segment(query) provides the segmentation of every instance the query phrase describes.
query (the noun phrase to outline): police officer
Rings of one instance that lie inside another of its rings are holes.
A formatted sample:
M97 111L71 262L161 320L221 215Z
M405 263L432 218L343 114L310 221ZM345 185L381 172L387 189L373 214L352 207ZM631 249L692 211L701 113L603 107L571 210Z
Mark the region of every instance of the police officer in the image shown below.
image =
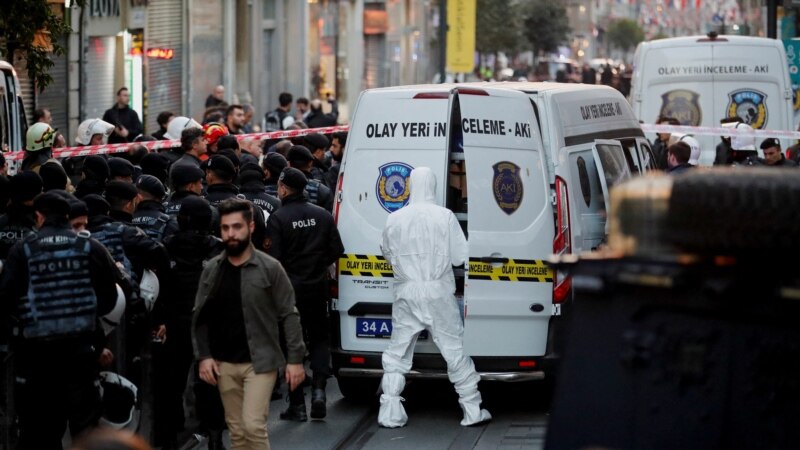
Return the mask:
M135 166L129 161L120 157L113 157L106 160L109 167L110 180L118 180L130 183L134 182Z
M11 202L6 214L0 215L0 262L5 259L12 246L31 233L35 232L35 212L33 206L34 198L42 192L43 183L39 175L34 172L22 172L11 178L9 186L11 194Z
M148 236L157 241L162 242L168 236L176 232L178 227L177 222L165 213L165 207L162 202L165 195L165 190L164 186L159 179L151 175L141 175L137 180L136 185L138 192L138 203L133 215L132 224L142 229Z
M247 199L257 206L261 208L267 218L280 207L280 200L276 197L266 193L264 173L258 165L248 163L243 166L239 176L240 192Z
M278 153L267 153L262 160L262 167L265 177L265 192L270 195L277 197L277 185L278 179L281 173L287 166L287 162L285 157Z
M311 406L311 418L320 419L326 417L326 382L330 374L329 326L327 308L329 299L327 269L344 251L340 236L330 212L309 203L304 190L309 181L302 172L293 168L287 168L282 173L278 183L278 193L283 206L268 218L268 235L271 242L267 252L281 262L291 281L295 291L297 308L300 313L302 327L310 354L310 365L313 372L313 386ZM285 420L306 421L307 417L303 389L296 389L290 393L290 406L280 417Z
M102 195L106 184L110 176L110 169L107 162L102 156L96 155L91 155L82 160L80 167L80 180L77 184L75 194L78 198L82 198L87 195L92 194Z
M314 179L311 172L315 159L311 152L304 146L297 145L290 148L287 154L287 159L290 167L300 170L306 177L309 180L305 188L310 203L322 207L328 211L332 211L333 205L333 195L330 189L323 183L318 180Z
M189 370L194 360L191 339L191 322L195 296L205 262L220 253L224 247L220 239L210 234L211 208L207 201L198 196L185 197L177 217L179 229L176 233L165 238L165 245L169 254L170 266L162 280L160 297L154 309L156 323L165 324L168 335L162 351L155 360L156 368L155 388L156 392L155 425L156 444L168 448L177 448L177 433L183 429L184 420L183 395ZM194 385L200 428L216 441L224 428L224 414L218 391L207 383L200 381ZM211 446L220 444L214 441Z
M172 217L176 217L181 207L182 202L188 197L199 196L202 194L203 186L202 182L206 174L198 167L188 166L181 166L175 168L172 173L172 183L175 189L165 204L165 213Z
M207 163L206 174L206 178L208 186L205 198L212 206L216 206L223 201L229 198L236 197L239 193L239 189L232 183L236 176L236 169L233 163L226 156L217 155L209 159Z
M328 170L330 166L331 160L330 155L326 152L330 144L330 140L325 136L319 133L311 133L303 137L303 143L309 150L314 158L310 172L313 179L324 182L325 178L325 174Z
M98 333L98 317L112 311L117 295L113 279L116 268L103 247L93 239L77 235L70 229L67 217L70 209L68 202L57 193L50 191L37 197L34 203L38 232L27 237L11 249L0 283L1 315L6 318L12 311L19 311L20 324L16 341L17 399L20 433L20 449L60 449L63 435L69 421L70 433L74 436L96 425L101 413L99 393L96 387L98 349L102 341Z

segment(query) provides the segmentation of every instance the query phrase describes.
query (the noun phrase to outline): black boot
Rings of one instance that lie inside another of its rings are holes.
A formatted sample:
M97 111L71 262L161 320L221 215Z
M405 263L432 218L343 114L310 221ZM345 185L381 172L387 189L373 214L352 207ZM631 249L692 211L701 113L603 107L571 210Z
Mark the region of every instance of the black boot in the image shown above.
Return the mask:
M312 419L321 419L325 418L327 413L326 404L326 393L324 389L318 388L314 388L312 392L311 408L311 412L310 414Z
M303 389L298 386L295 390L290 392L289 395L290 405L285 411L280 414L280 419L293 421L304 422L308 420Z
M325 390L326 386L326 377L316 375L315 373L314 377L311 404L311 419L321 419L325 418L327 413L326 404L326 394Z

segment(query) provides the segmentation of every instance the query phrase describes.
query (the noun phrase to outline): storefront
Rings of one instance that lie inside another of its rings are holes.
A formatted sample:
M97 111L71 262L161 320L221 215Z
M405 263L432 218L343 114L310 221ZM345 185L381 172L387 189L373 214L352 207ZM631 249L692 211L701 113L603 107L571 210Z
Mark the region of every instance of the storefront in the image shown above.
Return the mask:
M145 37L146 90L147 106L143 120L147 134L151 134L159 129L156 120L160 112L169 111L182 116L184 108L183 76L184 58L183 44L184 40L184 0L150 0L147 10L147 30Z

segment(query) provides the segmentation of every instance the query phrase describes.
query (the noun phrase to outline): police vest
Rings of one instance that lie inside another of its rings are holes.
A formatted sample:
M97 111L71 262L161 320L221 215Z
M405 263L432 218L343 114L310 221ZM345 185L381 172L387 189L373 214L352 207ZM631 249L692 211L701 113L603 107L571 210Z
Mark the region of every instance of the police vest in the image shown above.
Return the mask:
M124 248L123 235L125 228L125 224L112 222L103 225L100 230L92 233L92 237L105 246L111 255L114 261L122 263L124 270L134 281L138 282L133 269L131 262L125 253Z
M143 230L149 237L157 241L162 241L166 228L170 218L168 215L153 210L153 215L142 215L133 218L132 223Z
M310 204L311 203L318 206L322 206L319 202L319 188L320 182L315 179L309 179L305 189L308 194Z
M8 217L5 217L6 221L0 216L0 261L6 259L10 250L16 243L21 241L29 235L35 232L35 230L31 228L8 223Z
M277 189L277 185L266 185L265 188L265 192L268 194L273 196L277 198L278 196Z
M90 241L85 237L64 234L42 237L34 235L25 239L23 246L28 263L29 285L26 301L21 305L20 317L22 324L22 336L27 339L50 339L81 335L93 332L95 328L97 301L90 275Z

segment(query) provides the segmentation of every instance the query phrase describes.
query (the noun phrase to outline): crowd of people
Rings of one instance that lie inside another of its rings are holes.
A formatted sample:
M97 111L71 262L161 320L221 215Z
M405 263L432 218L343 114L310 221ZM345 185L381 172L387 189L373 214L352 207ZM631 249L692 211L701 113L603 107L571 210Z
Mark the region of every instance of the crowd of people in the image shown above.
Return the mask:
M13 364L3 364L3 371L13 371L16 386L3 386L3 399L13 395L16 411L5 411L2 433L18 435L20 449L59 449L66 430L76 437L103 424L118 428L135 427L143 394L153 399L153 446L177 449L188 417L194 419L212 448L223 448L222 430L228 428L233 448L269 448L266 423L270 400L286 395L290 404L280 417L285 420L325 419L327 412L326 383L331 374L328 317L328 268L345 251L330 211L348 133L310 134L290 140L240 140L237 135L253 131L251 106L225 104L221 87L209 96L209 106L201 122L167 112L158 115L159 131L144 137L138 114L128 107L128 89L119 89L116 104L102 117L82 121L73 140L75 146L130 142L126 152L55 159L53 150L67 143L49 123L49 110L36 111L36 122L28 128L23 160L11 177L10 164L0 153L0 348L3 358L13 355ZM336 100L328 99L332 111L325 114L321 100L296 99L286 92L275 110L266 114L260 128L269 130L336 125ZM179 147L150 152L142 142L157 139L180 140ZM187 382L194 393L190 411L184 411ZM305 389L311 392L310 413L306 408ZM310 361L311 376L306 381L305 362Z
M772 137L764 139L759 145L764 157L758 156L757 141L753 135L733 134L720 136L720 142L715 149L714 166L732 166L797 167L800 162L800 143L791 146L784 151L779 139ZM652 149L656 167L665 171L670 174L679 174L698 166L702 150L699 141L689 134L677 133L658 133L652 144ZM739 117L721 119L721 127L739 131L753 130L751 126L747 124ZM657 119L656 124L679 126L680 122L674 118L662 116Z

